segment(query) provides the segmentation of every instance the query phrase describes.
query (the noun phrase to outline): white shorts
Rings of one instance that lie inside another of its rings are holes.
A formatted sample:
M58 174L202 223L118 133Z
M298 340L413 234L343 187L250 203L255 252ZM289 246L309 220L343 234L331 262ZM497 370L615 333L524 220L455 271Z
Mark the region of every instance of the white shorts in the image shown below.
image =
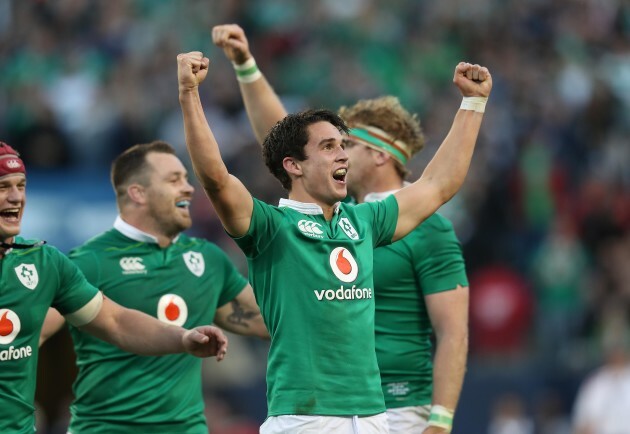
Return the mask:
M386 412L372 416L364 417L353 416L349 417L321 416L299 415L285 415L268 417L260 429L260 434L321 434L325 433L344 434L389 434L387 416Z
M428 420L430 412L430 405L424 406L412 406L387 409L387 413L389 425L389 434L420 434L425 430L428 425Z

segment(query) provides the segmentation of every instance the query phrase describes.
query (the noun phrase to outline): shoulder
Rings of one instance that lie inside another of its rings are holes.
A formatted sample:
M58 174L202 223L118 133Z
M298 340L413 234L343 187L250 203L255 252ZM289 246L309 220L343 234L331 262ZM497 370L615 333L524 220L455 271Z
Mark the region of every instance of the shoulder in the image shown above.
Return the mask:
M15 237L15 243L20 244L24 244L33 245L33 247L22 249L13 249L12 254L19 257L22 256L34 256L38 255L49 256L65 256L57 248L49 244L44 241L37 239L28 239L21 237Z
M120 239L116 242L117 237L116 236L117 232L112 229L97 235L91 238L84 243L71 249L69 253L69 257L76 257L91 253L102 251L109 247L113 247L120 244Z
M176 243L180 248L187 249L187 248L201 250L212 253L219 252L223 252L219 246L212 242L208 240L201 238L187 235L182 233L179 236Z

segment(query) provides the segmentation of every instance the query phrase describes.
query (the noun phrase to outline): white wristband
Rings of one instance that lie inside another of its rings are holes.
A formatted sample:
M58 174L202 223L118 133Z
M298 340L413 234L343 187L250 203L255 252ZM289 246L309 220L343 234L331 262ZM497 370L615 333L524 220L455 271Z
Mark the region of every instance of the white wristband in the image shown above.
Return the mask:
M428 425L437 427L442 429L448 433L452 432L452 426L453 422L454 412L440 405L432 405L430 413L428 420Z
M471 110L480 113L484 113L486 104L488 99L487 97L463 97L462 102L459 109L466 110Z
M242 83L251 83L257 80L262 77L262 73L260 71L257 66L254 58L250 57L247 61L239 65L232 63L235 70L238 81Z

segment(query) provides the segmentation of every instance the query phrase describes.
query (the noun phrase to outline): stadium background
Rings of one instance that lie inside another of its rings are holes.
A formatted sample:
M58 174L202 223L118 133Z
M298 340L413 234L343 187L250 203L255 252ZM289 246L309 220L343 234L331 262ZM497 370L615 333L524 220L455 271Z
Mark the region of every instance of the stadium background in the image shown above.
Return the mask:
M237 23L244 27L257 62L291 111L309 106L335 108L360 98L392 93L420 115L429 142L426 150L411 163L417 177L448 130L460 98L451 82L454 65L461 59L488 66L493 74L494 87L470 174L463 190L440 211L452 219L464 247L471 284L471 358L453 433L485 433L502 416L533 424L536 433L566 434L577 387L591 370L603 363L608 337L629 333L630 268L630 4L622 0L455 0L425 1L403 0L289 1L219 0L156 1L146 0L2 1L0 10L0 137L21 151L29 171L28 205L22 234L45 239L65 251L110 226L117 212L108 179L111 157L132 144L160 138L174 144L186 159L177 93L175 56L181 51L202 50L211 58L209 78L201 89L207 113L229 167L259 197L273 203L283 194L278 183L266 172L243 111L233 70L221 51L212 45L209 31L214 24ZM230 357L220 365L211 360L205 365L210 423L217 433L248 432L265 418L264 379L266 344L232 337ZM42 434L64 433L74 367L68 335L62 332L43 348L40 363L38 396ZM202 193L197 190L192 233L218 242L246 273L243 256L226 236Z

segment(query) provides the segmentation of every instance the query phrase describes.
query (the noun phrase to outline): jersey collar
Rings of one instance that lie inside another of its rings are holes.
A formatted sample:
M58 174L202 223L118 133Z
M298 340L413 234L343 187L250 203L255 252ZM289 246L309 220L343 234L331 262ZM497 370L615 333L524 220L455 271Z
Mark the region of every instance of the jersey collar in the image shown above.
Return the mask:
M374 202L386 199L389 196L395 193L401 189L393 189L395 190L391 190L383 192L374 192L366 194L364 198L364 202ZM404 182L403 187L404 187L410 184L409 182Z
M114 223L114 228L120 232L127 237L134 240L147 243L151 243L158 244L158 240L156 237L137 228L124 221L119 215L116 219ZM173 243L174 242L178 241L179 235L173 239Z
M287 207L292 209L303 214L312 215L318 215L324 213L322 208L318 205L314 203L305 203L289 199L281 198L279 202L279 207ZM336 214L339 212L340 202L336 202L334 211Z

